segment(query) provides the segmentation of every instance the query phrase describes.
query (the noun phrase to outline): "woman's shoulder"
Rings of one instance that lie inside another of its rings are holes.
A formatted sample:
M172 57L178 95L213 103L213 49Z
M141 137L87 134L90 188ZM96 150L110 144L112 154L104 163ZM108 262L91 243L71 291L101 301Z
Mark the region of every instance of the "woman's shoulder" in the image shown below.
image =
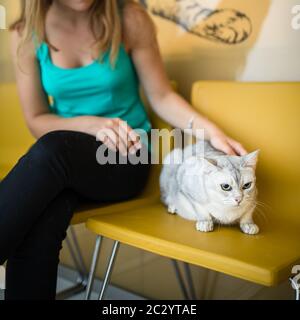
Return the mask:
M153 36L156 37L157 30L155 25L152 19L149 14L144 7L140 4L134 1L128 1L123 9L123 17L122 21L123 25L124 37L127 44L131 49L136 46L146 46L153 41Z
M35 57L36 50L34 42L29 40L24 41L22 34L22 32L18 29L14 29L10 31L10 42L11 52L13 56L21 56L27 59L34 59Z

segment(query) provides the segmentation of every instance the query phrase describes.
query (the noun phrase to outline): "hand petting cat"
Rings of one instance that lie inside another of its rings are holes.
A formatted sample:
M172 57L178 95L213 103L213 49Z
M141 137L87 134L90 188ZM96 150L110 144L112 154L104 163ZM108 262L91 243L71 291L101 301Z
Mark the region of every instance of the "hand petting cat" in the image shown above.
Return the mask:
M216 133L211 135L209 140L212 146L221 151L222 151L228 155L236 155L243 156L247 154L248 153L245 149L242 144L235 140L229 137L224 133L220 131Z
M228 136L223 132L221 128L217 126L208 119L201 115L196 113L191 119L189 124L193 130L196 137L197 137L197 129L204 129L204 135L205 139L209 141L212 146L216 149L223 152L228 155L234 155L243 156L248 153L241 143ZM201 135L200 138L201 140Z

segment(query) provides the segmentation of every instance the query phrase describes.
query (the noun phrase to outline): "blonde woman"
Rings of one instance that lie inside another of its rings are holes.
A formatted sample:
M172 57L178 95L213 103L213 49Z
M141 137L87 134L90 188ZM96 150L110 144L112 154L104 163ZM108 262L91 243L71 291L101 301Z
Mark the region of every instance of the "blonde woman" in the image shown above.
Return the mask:
M107 146L111 151L127 157L132 153L140 152L145 146L140 140L136 128L150 132L151 125L138 93L138 85L140 80L155 112L175 127L185 128L190 119L194 116L193 129L204 128L207 137L215 147L229 154L246 154L244 148L226 135L210 121L194 111L186 101L172 90L164 69L157 42L155 28L147 12L138 4L132 1L104 0L24 0L21 18L12 26L12 51L19 94L27 125L37 141L20 160L0 185L0 266L7 260L6 277L6 299L55 299L55 293L59 252L74 210L80 201L112 202L132 198L144 187L148 176L150 164L110 164L100 165L96 160L96 152L100 145Z

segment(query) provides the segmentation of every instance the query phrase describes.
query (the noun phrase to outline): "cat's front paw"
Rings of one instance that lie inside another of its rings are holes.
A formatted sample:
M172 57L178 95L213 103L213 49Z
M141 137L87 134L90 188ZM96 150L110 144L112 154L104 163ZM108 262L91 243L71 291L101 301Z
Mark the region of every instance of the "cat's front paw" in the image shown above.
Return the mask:
M214 225L213 226L213 221L211 220L201 220L196 222L196 229L199 231L204 232L208 232L213 231Z
M176 207L173 205L168 205L168 212L172 214L175 214L176 212Z
M240 224L240 226L241 229L245 234L254 235L259 233L259 227L254 223L244 223Z

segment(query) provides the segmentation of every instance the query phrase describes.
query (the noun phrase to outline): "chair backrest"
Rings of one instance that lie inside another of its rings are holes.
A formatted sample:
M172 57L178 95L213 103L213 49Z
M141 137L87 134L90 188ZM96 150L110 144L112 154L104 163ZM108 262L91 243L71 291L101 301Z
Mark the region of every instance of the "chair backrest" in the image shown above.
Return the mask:
M296 223L300 223L300 148L299 144L300 136L300 82L274 83L245 83L221 81L200 81L193 84L192 92L192 105L203 114L215 122L234 138L242 143L250 152L260 148L260 153L257 171L257 182L260 200L268 205L261 208L268 216L291 219Z
M16 162L27 150L34 141L34 140L27 127L24 120L20 104L15 83L5 83L0 85L0 179L2 179Z

